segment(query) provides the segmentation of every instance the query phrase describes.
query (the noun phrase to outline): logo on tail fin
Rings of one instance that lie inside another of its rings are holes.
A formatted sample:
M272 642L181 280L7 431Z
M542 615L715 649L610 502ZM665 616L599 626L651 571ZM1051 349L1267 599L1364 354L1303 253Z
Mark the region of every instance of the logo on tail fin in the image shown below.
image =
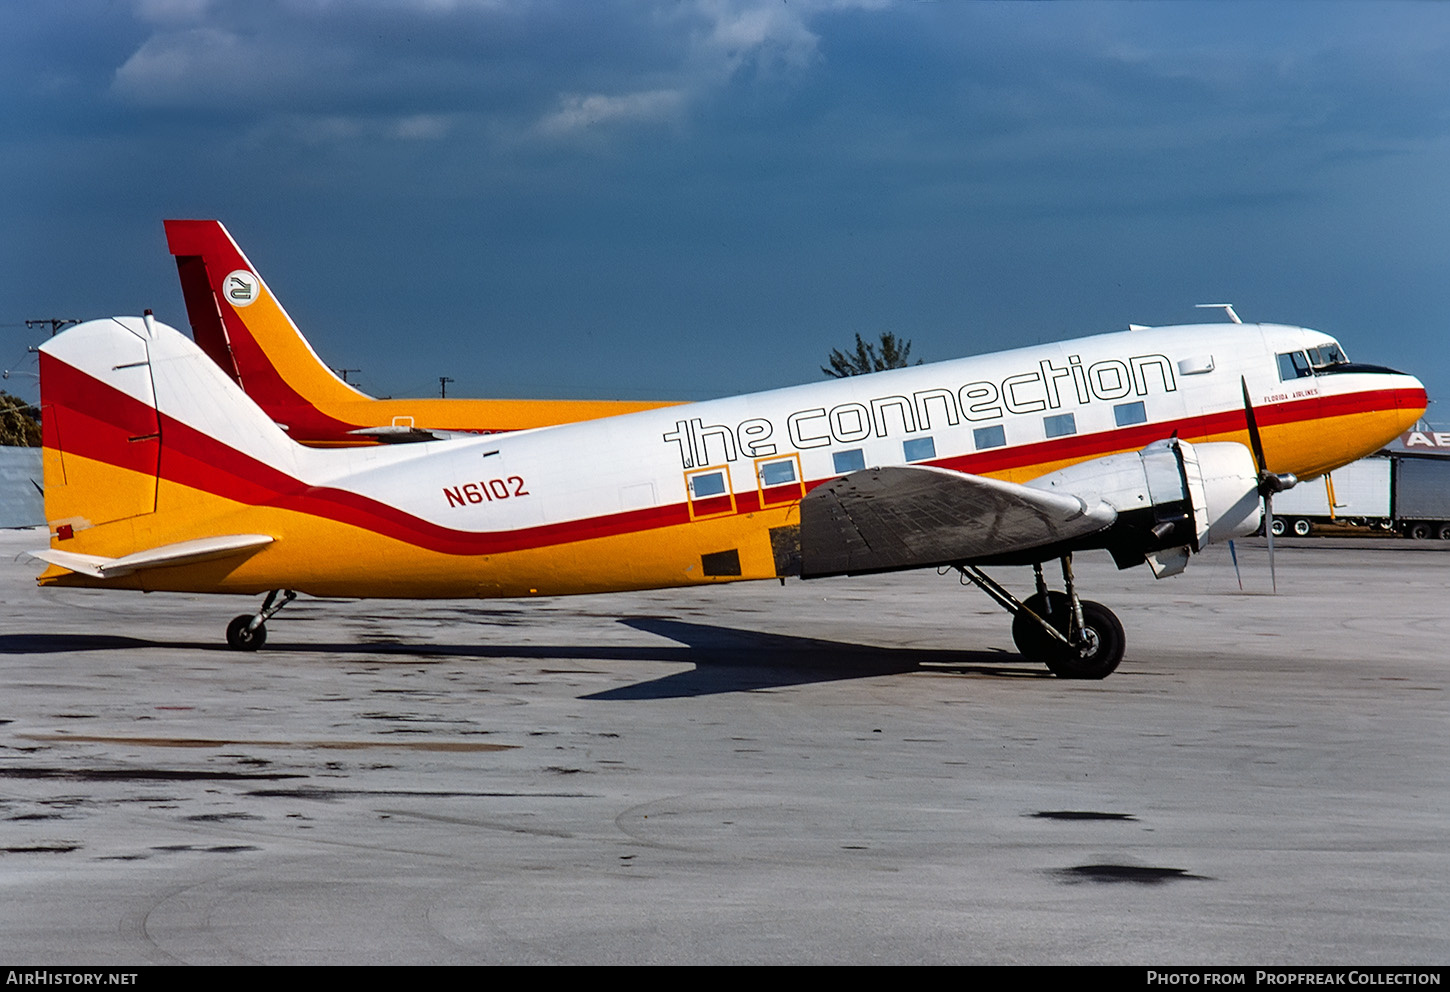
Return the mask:
M238 269L228 274L224 281L224 293L229 303L235 307L246 307L257 300L259 293L259 285L257 277L250 271L243 269Z

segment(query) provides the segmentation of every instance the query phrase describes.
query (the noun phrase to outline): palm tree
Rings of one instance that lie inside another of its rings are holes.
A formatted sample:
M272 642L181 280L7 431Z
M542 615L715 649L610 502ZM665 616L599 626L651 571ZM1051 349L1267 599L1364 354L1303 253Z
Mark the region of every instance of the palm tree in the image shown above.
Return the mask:
M906 339L901 339L891 332L884 332L880 335L879 352L876 344L866 343L859 333L855 334L855 351L849 354L834 348L829 357L830 368L821 367L822 373L832 377L846 377L896 368L903 368L913 364L909 360L911 342ZM915 364L923 364L919 358Z

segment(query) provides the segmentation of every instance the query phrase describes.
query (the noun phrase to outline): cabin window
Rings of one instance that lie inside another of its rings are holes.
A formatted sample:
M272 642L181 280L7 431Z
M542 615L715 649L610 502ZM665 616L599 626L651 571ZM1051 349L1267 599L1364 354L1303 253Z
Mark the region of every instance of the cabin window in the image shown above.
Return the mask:
M842 451L833 452L834 473L843 475L855 471L863 470L865 466L864 454L862 449L851 449Z
M770 487L788 484L796 481L795 463L793 458L785 460L765 463L760 466L760 476L763 486Z
M907 440L903 442L903 448L904 456L907 461L919 461L934 458L936 454L933 437L924 437Z
M1120 404L1114 406L1116 426L1123 427L1147 422L1145 406L1142 401Z
M723 472L713 472L694 475L690 479L690 485L692 496L696 499L724 494L726 490Z
M735 502L731 487L731 481L725 468L710 468L687 473L686 482L689 495L689 505L691 520L735 512Z
M1045 434L1048 439L1076 434L1075 415L1070 413L1044 417Z
M1311 376L1313 371L1306 356L1303 352L1297 352L1282 353L1277 356L1281 381L1288 381L1303 377Z
M974 442L976 449L980 450L997 447L1005 446L1005 432L1002 424L974 429Z
M761 507L799 500L804 494L804 489L800 481L802 475L797 455L791 455L783 458L757 459L755 464L759 485L758 492Z

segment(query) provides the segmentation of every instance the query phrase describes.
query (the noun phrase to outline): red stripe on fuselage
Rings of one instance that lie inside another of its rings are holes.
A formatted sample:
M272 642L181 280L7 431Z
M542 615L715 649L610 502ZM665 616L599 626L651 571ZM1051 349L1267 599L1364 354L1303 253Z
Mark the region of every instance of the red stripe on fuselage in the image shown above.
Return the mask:
M431 523L398 508L344 489L311 486L164 414L159 419L164 444L159 475L166 480L247 505L262 506L306 514L354 526L438 553L472 555L533 549L684 524L691 520L686 502L500 532L461 531ZM155 462L138 467L127 460L127 427L110 424L111 419L131 426L154 414L151 407L42 352L46 403L67 404L83 439L66 439L66 450L124 468L150 473ZM1046 441L937 460L927 464L977 474L1138 449L1177 430L1185 439L1246 429L1244 412L1239 410ZM1336 415L1402 409L1424 401L1424 390L1388 389L1336 397ZM1325 416L1318 396L1311 401L1299 401L1254 409L1260 424L1283 424ZM747 491L736 494L736 515L761 510L759 492ZM807 491L830 480L833 476L806 483ZM83 429L92 423L100 426L92 435Z

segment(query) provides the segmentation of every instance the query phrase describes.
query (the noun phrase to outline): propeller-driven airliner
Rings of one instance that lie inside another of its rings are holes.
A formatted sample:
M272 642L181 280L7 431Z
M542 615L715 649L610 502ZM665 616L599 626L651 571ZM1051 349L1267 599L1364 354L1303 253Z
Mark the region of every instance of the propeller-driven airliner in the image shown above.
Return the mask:
M453 432L484 434L580 421L672 405L662 401L419 398L375 399L347 382L322 361L224 226L216 220L165 220L168 247L176 263L194 341L296 441L315 446L346 446L433 440Z
M1070 563L1077 552L1105 548L1121 568L1145 564L1159 578L1177 573L1206 545L1256 531L1271 493L1369 454L1413 424L1426 408L1425 389L1412 375L1350 361L1330 335L1300 327L1236 322L1139 329L747 395L483 436L457 435L399 446L304 447L190 339L148 315L84 322L41 347L46 512L51 536L41 585L266 595L260 607L231 621L226 640L238 650L262 646L268 620L300 591L321 597L522 598L795 577L812 578L936 567L955 569L1013 614L1012 639L1025 656L1068 678L1105 678L1124 656L1124 628L1108 608L1080 597ZM1031 566L1036 592L1021 600L985 573L984 566ZM1061 562L1062 591L1049 590L1046 564Z

